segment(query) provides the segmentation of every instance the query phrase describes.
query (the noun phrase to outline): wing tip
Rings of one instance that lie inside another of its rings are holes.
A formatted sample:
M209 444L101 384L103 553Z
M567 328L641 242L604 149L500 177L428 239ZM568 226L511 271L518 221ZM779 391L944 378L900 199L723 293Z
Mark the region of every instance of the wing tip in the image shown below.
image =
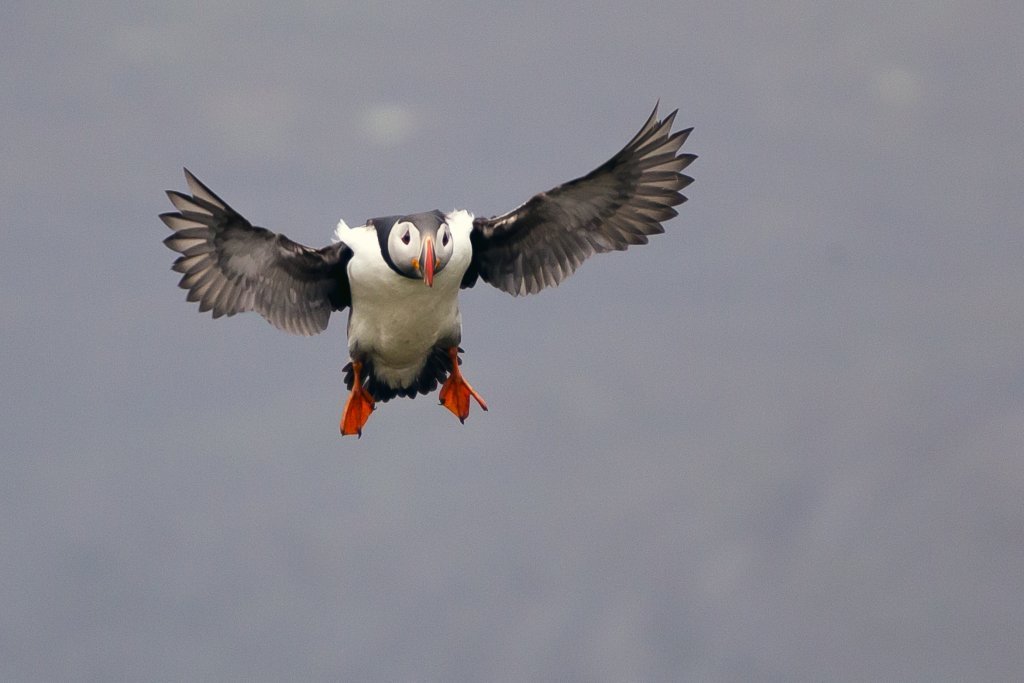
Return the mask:
M192 173L187 167L182 167L189 189L194 197L210 203L221 209L228 209L227 203L222 199Z

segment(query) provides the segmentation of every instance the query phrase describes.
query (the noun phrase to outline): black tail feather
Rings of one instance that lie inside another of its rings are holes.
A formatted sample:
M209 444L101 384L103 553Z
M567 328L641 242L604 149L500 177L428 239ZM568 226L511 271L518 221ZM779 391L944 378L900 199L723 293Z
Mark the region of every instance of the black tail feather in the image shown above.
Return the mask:
M448 349L444 347L435 347L428 357L416 381L407 387L395 388L378 379L375 373L372 360L368 358L363 360L363 384L377 402L385 402L397 397L415 398L419 394L425 395L435 391L451 372L452 367ZM351 391L354 381L354 374L351 362L343 367L345 386ZM459 351L464 351L460 346Z

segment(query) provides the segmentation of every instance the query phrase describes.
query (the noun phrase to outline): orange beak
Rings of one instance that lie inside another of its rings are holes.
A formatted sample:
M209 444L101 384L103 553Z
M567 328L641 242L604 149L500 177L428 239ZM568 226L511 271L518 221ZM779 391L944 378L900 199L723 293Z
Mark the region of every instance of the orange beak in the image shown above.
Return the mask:
M433 243L433 239L428 235L424 240L422 266L423 278L425 283L428 287L432 287L435 270L435 255Z

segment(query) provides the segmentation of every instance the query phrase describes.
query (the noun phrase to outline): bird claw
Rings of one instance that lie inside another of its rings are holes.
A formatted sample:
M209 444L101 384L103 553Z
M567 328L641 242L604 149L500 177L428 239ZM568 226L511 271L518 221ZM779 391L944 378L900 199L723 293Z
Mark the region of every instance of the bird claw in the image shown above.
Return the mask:
M375 407L373 397L362 384L360 375L361 364L353 363L354 382L351 392L346 402L340 423L340 430L342 435L356 435L361 438L362 430Z
M439 395L440 403L450 411L464 423L470 412L470 398L474 399L485 412L489 408L484 400L463 377L459 368L457 347L453 347L449 352L452 360L452 369L451 373L442 386Z

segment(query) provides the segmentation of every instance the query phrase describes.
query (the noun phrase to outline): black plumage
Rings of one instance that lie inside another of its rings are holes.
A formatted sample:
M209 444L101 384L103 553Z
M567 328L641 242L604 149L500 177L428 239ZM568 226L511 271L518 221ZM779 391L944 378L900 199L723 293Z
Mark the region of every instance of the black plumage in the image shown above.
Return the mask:
M419 394L425 395L433 392L448 376L453 368L449 354L444 348L434 347L415 381L406 387L396 388L377 380L374 372L373 361L369 359L364 361L364 375L368 378L362 383L376 401L386 402L397 397L415 398ZM347 389L351 390L354 385L354 375L352 363L350 362L343 367L344 381ZM465 352L460 346L458 352Z

